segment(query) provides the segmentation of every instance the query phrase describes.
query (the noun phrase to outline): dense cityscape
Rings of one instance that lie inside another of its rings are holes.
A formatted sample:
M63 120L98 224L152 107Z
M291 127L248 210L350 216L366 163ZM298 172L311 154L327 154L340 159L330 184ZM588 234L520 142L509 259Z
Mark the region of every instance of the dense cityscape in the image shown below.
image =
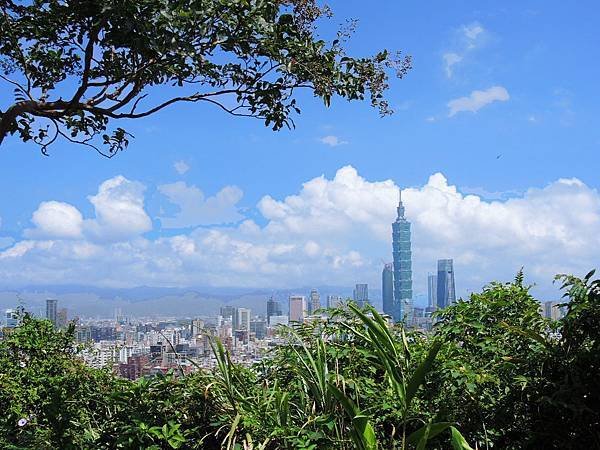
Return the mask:
M327 0L0 0L0 333L0 450L497 450L600 450L600 180L598 166L600 99L600 4L596 2L368 2Z
M318 289L313 289L306 295L290 295L287 299L287 313L283 307L283 301L272 296L265 300L266 314L255 314L250 308L222 306L217 316L174 318L162 318L126 317L120 308L116 308L111 319L69 317L67 308L60 308L59 299L47 299L45 317L57 329L64 329L72 322L75 326L75 341L82 346L78 355L92 368L111 368L122 377L132 380L174 370L179 374L191 373L201 368L214 368L216 361L212 346L217 338L229 352L233 362L249 365L259 361L272 347L284 342L278 331L280 326L324 320L328 309L342 307L350 301L362 308L371 303L368 284L356 283L351 299L340 295L328 295L322 299ZM434 312L456 303L453 259L441 259L437 261L437 273L427 275L428 304L425 308L414 306L412 291L411 223L407 219L400 191L397 218L392 225L393 263L384 263L382 275L382 288L383 312L391 322L403 322L408 327L429 333L435 321ZM19 325L23 312L23 307L5 310L2 332L6 334ZM557 320L564 314L557 301L549 301L540 306L540 312L545 317Z

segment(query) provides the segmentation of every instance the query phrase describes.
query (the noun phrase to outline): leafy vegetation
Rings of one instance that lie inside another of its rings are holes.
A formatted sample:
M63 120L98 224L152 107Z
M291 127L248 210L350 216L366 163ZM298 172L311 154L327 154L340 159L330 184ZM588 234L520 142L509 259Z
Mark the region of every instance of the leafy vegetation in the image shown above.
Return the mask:
M540 317L540 306L523 283L522 273L511 283L490 283L483 291L440 311L434 333L427 335L400 327L389 327L384 318L372 309L359 310L356 306L331 310L328 321L307 323L283 331L288 341L251 369L233 363L219 341L213 342L217 365L213 372L201 371L181 378L172 374L131 381L119 379L107 372L86 367L76 358L72 330L54 331L48 322L29 318L0 344L0 447L11 449L97 448L114 449L224 448L229 449L409 449L442 448L563 449L600 448L600 391L598 384L600 349L600 280L592 281L592 272L583 279L561 275L566 300L567 315L558 322Z
M374 56L357 58L347 55L343 45L355 26L351 20L330 43L319 37L316 24L332 14L328 8L318 6L316 0L152 0L134 1L112 0L38 0L22 1L0 0L0 85L14 90L13 100L0 108L0 145L7 135L16 134L22 141L37 143L44 153L58 138L90 147L109 157L128 145L131 136L123 127L109 128L111 122L147 117L175 103L208 103L232 115L258 118L274 130L293 126L292 113L299 113L298 93L306 89L328 106L335 95L349 100L367 99L384 115L392 112L384 97L390 71L401 77L410 69L411 61L383 50Z

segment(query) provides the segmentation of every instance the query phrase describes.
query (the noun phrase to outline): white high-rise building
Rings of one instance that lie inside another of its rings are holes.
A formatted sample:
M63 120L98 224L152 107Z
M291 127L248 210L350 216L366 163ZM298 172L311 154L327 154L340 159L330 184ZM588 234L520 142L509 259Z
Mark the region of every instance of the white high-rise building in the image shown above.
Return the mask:
M248 308L236 308L236 321L235 325L237 330L243 330L248 332L250 330L250 326L251 310Z
M278 315L276 316L272 316L270 317L269 326L272 328L278 327L276 326L281 325L287 326L289 323L289 317L286 315Z
M327 307L330 308L334 308L341 307L344 303L345 300L343 296L339 295L328 295L327 298Z
M13 309L7 309L5 312L5 317L4 326L7 328L15 328L19 326L20 319L17 311Z

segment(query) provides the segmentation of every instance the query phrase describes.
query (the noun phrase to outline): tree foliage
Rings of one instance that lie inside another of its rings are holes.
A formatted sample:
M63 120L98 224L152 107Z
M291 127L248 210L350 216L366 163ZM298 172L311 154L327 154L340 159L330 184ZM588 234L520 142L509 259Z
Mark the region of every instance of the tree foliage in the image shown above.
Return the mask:
M319 37L316 27L317 21L332 14L328 8L319 6L315 0L36 0L26 1L0 0L0 81L14 92L13 100L0 110L0 145L7 134L17 134L21 140L36 142L44 153L58 138L92 147L109 157L127 146L131 135L122 127L112 127L113 121L146 117L178 102L209 103L233 115L259 118L275 130L293 126L292 113L300 113L297 97L298 90L307 89L329 105L334 95L355 101L366 98L384 115L391 111L384 97L390 69L401 77L410 69L410 59L382 51L372 57L356 58L347 55L343 46L355 23L351 21L331 43Z
M223 345L214 341L215 369L181 377L171 374L132 381L119 379L107 372L85 367L75 356L71 330L55 332L49 322L26 318L21 326L0 343L0 439L1 448L196 449L447 449L582 449L600 448L600 392L598 388L600 325L600 280L593 281L593 272L583 279L561 276L568 301L566 317L557 322L540 317L539 304L531 295L521 273L512 283L490 283L483 291L440 312L434 334L426 335L397 326L391 328L374 309L342 308L329 311L329 319L298 325L283 331L287 344L277 347L257 365L249 368L233 363Z

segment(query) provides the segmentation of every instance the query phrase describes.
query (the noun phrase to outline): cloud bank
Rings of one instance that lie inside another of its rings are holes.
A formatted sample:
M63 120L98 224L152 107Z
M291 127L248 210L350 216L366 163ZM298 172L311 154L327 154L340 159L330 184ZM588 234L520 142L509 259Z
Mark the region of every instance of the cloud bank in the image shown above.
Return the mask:
M55 200L44 201L32 216L32 227L25 230L23 239L0 251L0 278L11 284L71 283L110 286L201 286L293 287L328 284L350 286L357 282L367 282L379 289L382 262L391 260L391 223L395 217L398 187L393 180L370 181L361 176L353 166L339 168L334 178L318 177L306 181L295 194L284 198L265 196L256 205L261 224L247 218L231 226L195 227L198 215L223 208L230 213L243 218L239 211L231 209L242 194L226 187L212 199L220 208L211 209L197 191L181 182L159 187L182 206L180 215L171 219L190 225L193 229L171 235L161 235L160 229L154 229L151 239L146 232L152 229L152 222L144 207L144 186L123 177L116 177L103 183L95 196L88 197L95 209L95 217L85 218L74 206ZM476 195L463 194L440 173L434 173L424 185L404 189L403 196L408 217L412 224L415 292L425 292L427 273L435 270L437 258L454 258L457 282L461 294L477 289L492 279L510 280L522 265L531 281L538 283L541 294L556 297L550 281L557 272L581 274L600 265L600 194L577 179L560 179L540 188L533 188L507 200L487 201Z

